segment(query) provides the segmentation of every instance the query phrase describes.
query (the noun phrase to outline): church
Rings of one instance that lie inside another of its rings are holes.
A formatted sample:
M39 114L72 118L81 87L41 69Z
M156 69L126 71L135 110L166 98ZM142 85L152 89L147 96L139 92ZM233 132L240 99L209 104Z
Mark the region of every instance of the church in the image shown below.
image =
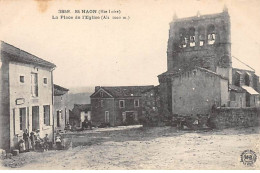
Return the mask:
M196 16L180 19L175 15L170 23L169 35L167 53L167 71L158 76L160 92L161 106L164 113L173 114L189 115L200 114L209 114L213 106L220 107L259 107L259 76L256 75L254 69L240 69L232 67L232 59L236 58L232 56L231 49L231 26L229 13L227 8L224 8L222 13L207 15L202 15L198 12Z

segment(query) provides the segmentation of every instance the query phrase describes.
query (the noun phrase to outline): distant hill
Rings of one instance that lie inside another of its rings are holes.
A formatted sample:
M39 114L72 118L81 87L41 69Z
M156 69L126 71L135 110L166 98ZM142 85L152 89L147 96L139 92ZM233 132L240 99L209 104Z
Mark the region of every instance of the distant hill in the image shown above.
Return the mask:
M90 94L91 96L94 92L94 87L78 87L76 88L69 88L69 95L68 93L69 104L68 102L69 109L72 109L74 106L74 104L90 104Z

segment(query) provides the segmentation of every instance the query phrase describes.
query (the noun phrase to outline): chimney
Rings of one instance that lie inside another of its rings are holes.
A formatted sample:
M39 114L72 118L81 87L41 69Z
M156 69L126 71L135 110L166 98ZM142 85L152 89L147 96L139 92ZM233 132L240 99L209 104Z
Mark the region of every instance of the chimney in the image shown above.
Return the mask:
M95 92L99 90L101 87L102 86L95 86Z

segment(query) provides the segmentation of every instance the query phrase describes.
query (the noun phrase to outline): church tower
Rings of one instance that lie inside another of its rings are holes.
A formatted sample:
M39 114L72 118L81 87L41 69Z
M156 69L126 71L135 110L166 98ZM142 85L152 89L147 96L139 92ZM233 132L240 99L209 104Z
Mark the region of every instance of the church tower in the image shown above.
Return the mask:
M175 16L173 20L170 24L169 37L168 41L167 56L167 71L176 71L184 70L191 67L196 66L202 67L211 70L211 71L223 73L222 75L229 78L228 72L223 72L232 66L231 57L231 45L230 22L230 18L227 9L224 9L222 13L210 15L202 15L198 12L196 16L192 17L179 19Z
M164 73L158 76L160 87L160 92L162 108L167 109L167 111L171 113L172 101L172 91L171 78L181 72L197 67L201 67L221 75L229 79L229 83L232 83L232 69L231 46L230 16L226 7L224 7L223 12L209 15L202 15L198 12L196 16L179 19L175 13L173 19L170 23L169 35L167 51L167 71Z

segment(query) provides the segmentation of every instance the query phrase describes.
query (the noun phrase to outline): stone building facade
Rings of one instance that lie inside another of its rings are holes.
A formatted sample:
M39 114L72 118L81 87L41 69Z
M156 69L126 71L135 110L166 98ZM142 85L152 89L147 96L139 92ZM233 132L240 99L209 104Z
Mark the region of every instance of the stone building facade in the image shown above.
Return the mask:
M173 20L170 24L167 54L167 71L159 75L158 78L160 85L160 94L163 111L163 113L174 114L176 113L189 114L209 113L210 108L215 104L218 106L223 106L238 105L230 101L230 92L237 81L235 71L232 67L231 45L230 18L228 11L225 7L222 13L207 15L200 15L199 13L193 17L178 19L176 15L174 16ZM248 99L255 99L259 96L257 88L259 87L259 77L250 72L246 72L249 74L248 80L250 89L246 89L243 82L244 78L240 75L240 85L238 86L244 92L249 94ZM193 75L194 69L201 75ZM250 106L256 106L256 104L247 104ZM221 88L216 88L217 86Z
M148 86L126 86L106 87L100 86L102 87L95 87L95 92L90 96L91 100L91 107L92 121L94 125L99 125L103 123L108 124L112 126L125 125L129 125L138 123L138 119L142 114L142 92L150 88L152 88L155 86L150 85Z
M54 132L60 131L64 131L65 128L67 123L69 123L69 117L68 100L68 93L69 89L62 87L58 85L54 84L54 103L53 114Z
M0 101L0 138L1 144L0 148L10 150L17 147L18 142L22 137L23 132L26 128L30 132L39 128L41 138L47 133L51 139L52 138L53 126L52 116L53 106L53 71L56 66L49 62L35 56L22 50L4 42L1 42L0 67L0 94L1 92Z

